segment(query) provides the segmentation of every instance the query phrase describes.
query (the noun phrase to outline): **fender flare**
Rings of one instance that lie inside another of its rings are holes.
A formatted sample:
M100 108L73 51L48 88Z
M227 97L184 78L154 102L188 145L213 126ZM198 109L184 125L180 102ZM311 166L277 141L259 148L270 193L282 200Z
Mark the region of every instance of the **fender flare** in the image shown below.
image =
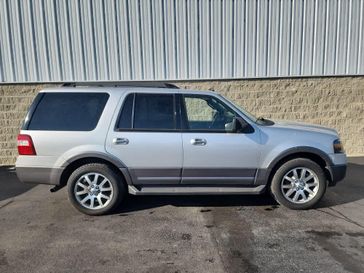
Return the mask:
M264 185L268 184L268 180L270 176L272 171L279 161L280 161L286 157L292 155L300 153L308 153L313 154L319 157L323 160L325 161L326 167L327 165L329 169L333 164L333 163L331 159L326 153L321 150L317 148L305 146L299 146L301 147L296 147L290 148L286 150L281 153L269 163L269 166L265 169L259 169L257 175L255 183L255 185Z
M84 152L86 153L81 153L76 155L76 156L71 157L64 162L61 167L62 171L57 175L58 177L54 179L58 181L59 182L55 184L61 184L62 181L61 181L64 170L71 164L78 160L85 158L98 158L109 162L119 169L123 175L127 184L130 185L132 184L132 180L130 175L128 169L124 163L116 157L112 155L107 153L97 152Z
M62 168L65 168L77 160L84 158L93 157L102 159L110 162L118 168L126 168L126 166L123 162L113 155L100 152L85 152L87 153L82 153L72 157L68 159L62 164Z

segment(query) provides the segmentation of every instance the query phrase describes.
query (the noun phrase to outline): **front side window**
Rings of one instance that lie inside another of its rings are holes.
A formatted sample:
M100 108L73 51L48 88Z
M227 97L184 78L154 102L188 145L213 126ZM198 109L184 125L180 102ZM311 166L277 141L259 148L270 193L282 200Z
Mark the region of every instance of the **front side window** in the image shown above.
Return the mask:
M218 131L225 132L229 130L233 124L233 120L236 115L234 111L232 110L215 98L211 96L199 95L184 95L184 99L186 122L186 129L191 130L199 130Z
M176 129L175 120L174 94L150 94L136 93L134 94L129 94L124 103L117 125L118 130L128 129L131 130L172 130Z
M63 92L61 93L45 93L40 99L29 122L27 130L41 130L64 131L92 131L97 125L104 108L109 97L108 93L67 93Z

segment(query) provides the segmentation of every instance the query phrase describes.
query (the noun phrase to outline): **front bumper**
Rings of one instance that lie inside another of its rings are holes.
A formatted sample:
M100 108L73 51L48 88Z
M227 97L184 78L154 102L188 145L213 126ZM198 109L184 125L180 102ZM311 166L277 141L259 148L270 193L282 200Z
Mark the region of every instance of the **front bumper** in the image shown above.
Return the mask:
M329 166L328 169L330 173L331 179L329 186L333 186L337 184L336 183L344 179L346 175L347 165L345 164L341 164L343 165L337 165Z

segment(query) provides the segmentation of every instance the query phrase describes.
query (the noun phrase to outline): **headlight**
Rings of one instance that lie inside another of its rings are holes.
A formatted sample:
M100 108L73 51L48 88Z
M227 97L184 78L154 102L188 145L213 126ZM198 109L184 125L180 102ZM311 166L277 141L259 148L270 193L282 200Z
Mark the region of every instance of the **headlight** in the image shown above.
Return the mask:
M333 143L334 154L335 153L344 153L344 149L343 145L339 139L336 139Z

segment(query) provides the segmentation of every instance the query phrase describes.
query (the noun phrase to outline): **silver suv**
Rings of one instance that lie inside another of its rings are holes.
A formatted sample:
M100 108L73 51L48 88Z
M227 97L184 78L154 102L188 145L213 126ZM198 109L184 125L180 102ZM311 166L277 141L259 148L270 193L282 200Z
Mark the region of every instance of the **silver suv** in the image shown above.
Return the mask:
M318 203L328 187L343 179L346 171L346 156L336 130L299 123L277 122L254 116L215 92L183 90L169 86L165 88L114 86L74 86L43 90L36 97L28 112L18 138L19 156L16 163L17 175L22 182L52 184L55 191L67 185L70 202L81 212L92 215L105 214L117 207L127 193L135 195L248 194L260 194L267 190L273 195L277 202L292 209L308 209Z

